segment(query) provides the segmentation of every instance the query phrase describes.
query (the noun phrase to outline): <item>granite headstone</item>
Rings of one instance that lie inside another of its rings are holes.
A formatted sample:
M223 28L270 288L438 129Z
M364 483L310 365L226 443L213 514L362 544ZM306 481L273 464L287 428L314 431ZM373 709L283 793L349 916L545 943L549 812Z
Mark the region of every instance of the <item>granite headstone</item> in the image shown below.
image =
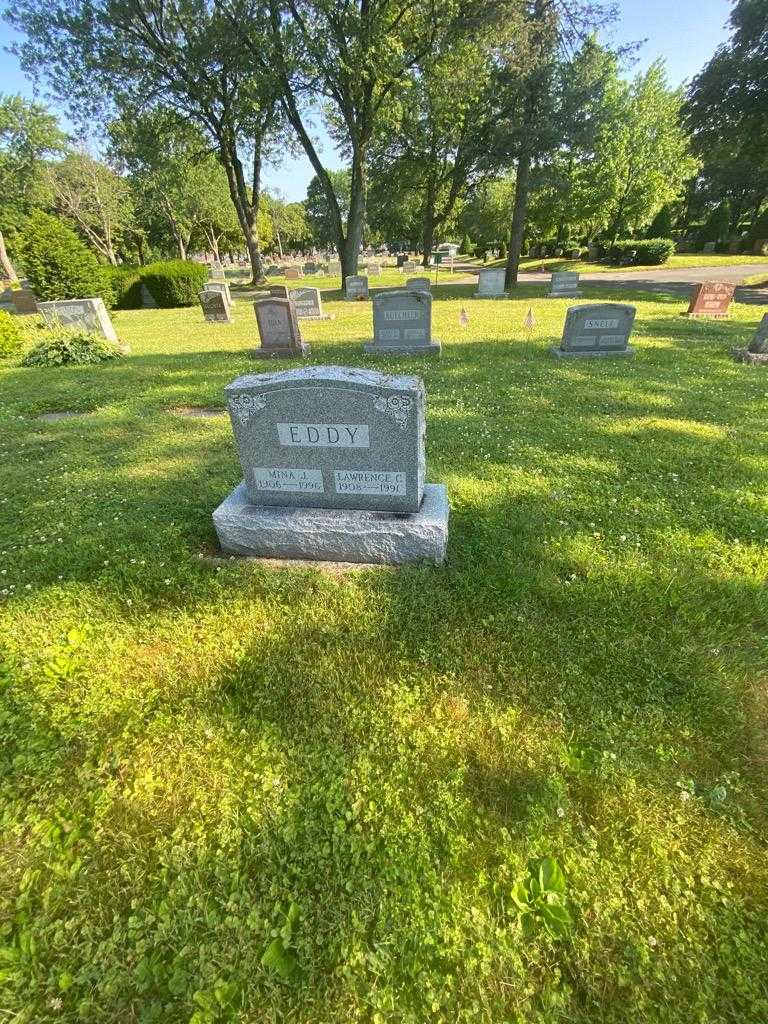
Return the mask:
M567 298L580 297L582 293L578 288L579 282L579 274L576 272L552 272L549 297L565 297Z
M276 298L289 298L291 294L289 288L285 285L271 285L268 290L271 297Z
M309 354L310 349L302 340L294 305L289 299L277 298L270 298L253 302L259 331L261 346L253 352L254 358L271 358L275 357L292 358L296 357L303 358Z
M552 355L558 358L628 357L634 355L634 350L628 344L636 312L635 307L627 304L613 303L596 303L569 307L567 312L560 346L551 348Z
M406 281L405 288L407 290L431 292L431 283L429 277L423 276L411 277Z
M199 298L205 320L209 322L221 322L232 323L231 308L224 293L217 290L209 290L207 287L199 293Z
M323 313L320 289L313 287L300 287L292 290L290 297L293 301L298 319L306 319L327 320L332 319L332 315Z
M707 282L696 285L686 315L690 317L700 317L723 318L728 316L729 308L734 292L734 286L724 282Z
M288 280L298 280L304 276L302 267L292 266L286 268L284 276Z
M389 289L376 294L372 300L374 335L373 341L363 344L364 351L371 354L383 353L440 354L441 343L431 338L432 294L421 290Z
M214 513L214 523L224 551L271 557L362 562L399 563L443 560L447 541L448 505L444 486L425 484L425 393L421 379L332 366L322 366L287 372L244 376L232 382L225 391L244 479Z
M87 331L100 334L109 341L117 342L118 338L110 319L102 298L83 298L85 299L61 300L38 303L38 308L49 327L60 324L66 327L81 328Z
M369 295L368 286L368 278L364 275L350 275L345 280L345 299L351 301L368 299Z
M492 298L503 298L507 295L504 290L505 274L505 268L489 268L487 269L480 269L478 277L478 290L474 293L473 298L479 299Z

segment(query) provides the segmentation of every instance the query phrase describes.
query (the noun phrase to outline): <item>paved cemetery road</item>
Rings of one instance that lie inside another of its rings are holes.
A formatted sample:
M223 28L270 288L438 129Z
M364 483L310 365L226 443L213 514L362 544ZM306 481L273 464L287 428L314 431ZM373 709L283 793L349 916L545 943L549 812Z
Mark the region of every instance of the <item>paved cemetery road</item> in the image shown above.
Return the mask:
M768 263L680 268L664 268L635 271L620 270L597 273L580 273L579 283L584 285L617 286L668 292L680 292L687 296L693 284L708 281L723 281L739 286L744 279L762 273L768 278ZM735 301L759 304L768 304L768 287L741 286L736 288ZM520 282L529 283L548 279L549 274L524 272L519 275Z

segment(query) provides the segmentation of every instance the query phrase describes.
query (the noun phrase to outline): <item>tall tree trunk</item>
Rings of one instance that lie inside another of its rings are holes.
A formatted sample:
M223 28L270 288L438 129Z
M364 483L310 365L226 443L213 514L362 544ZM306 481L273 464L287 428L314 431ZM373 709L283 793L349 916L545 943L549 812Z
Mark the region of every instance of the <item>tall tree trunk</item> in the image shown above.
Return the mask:
M436 193L434 180L430 177L427 183L425 196L422 231L422 264L425 268L429 266L429 261L430 255L433 249L435 229L435 211Z
M2 267L5 275L10 281L14 281L18 280L17 275L7 252L4 237L2 232L0 229L0 264Z
M524 141L522 149L518 158L516 173L515 196L510 231L510 241L505 274L505 288L515 287L518 281L519 266L523 240L526 226L530 173L532 159L529 145Z
M345 238L342 230L339 239L340 245L339 249L343 278L357 273L359 253L364 234L367 193L367 184L364 147L359 146L353 147L350 190L350 207Z

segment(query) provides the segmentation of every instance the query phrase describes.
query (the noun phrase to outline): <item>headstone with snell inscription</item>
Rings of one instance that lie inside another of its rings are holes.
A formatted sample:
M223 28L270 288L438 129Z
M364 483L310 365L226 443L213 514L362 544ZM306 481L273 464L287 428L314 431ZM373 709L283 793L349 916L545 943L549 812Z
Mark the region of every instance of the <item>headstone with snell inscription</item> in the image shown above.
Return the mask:
M78 328L101 335L109 341L117 342L118 338L104 304L102 298L83 298L85 299L60 300L38 303L38 309L42 314L47 325L51 327L60 324L65 327Z
M270 298L253 302L260 336L261 346L252 353L255 358L305 358L309 353L309 347L302 340L294 306L290 299L278 298Z
M345 280L345 299L349 301L363 300L367 300L369 296L367 276L361 275L350 275Z
M313 287L300 287L292 290L290 297L295 307L298 319L332 320L332 315L323 313L320 289Z
M686 315L692 317L700 317L723 318L728 315L730 305L734 292L734 286L724 282L706 282L695 286Z
M207 287L199 293L199 297L204 317L207 322L221 322L232 323L231 308L227 300L225 293L217 290L209 290Z
M447 541L448 507L445 486L426 484L425 437L425 394L422 379L333 366L242 376L224 388L244 479L212 515L224 551L269 557L396 564L443 560Z
M505 274L504 268L489 268L487 269L480 269L478 277L478 290L474 293L473 298L479 299L492 298L503 298L507 295L504 290Z
M363 349L370 354L426 354L440 354L441 343L432 339L431 328L432 294L423 290L389 289L376 294L372 300L374 333L373 341L364 344Z
M600 303L575 306L568 308L560 346L550 349L553 356L560 358L628 357L634 355L634 350L627 345L634 321L636 310L633 305L614 303Z
M406 290L421 291L431 292L431 283L429 277L423 276L418 276L407 279L405 286Z

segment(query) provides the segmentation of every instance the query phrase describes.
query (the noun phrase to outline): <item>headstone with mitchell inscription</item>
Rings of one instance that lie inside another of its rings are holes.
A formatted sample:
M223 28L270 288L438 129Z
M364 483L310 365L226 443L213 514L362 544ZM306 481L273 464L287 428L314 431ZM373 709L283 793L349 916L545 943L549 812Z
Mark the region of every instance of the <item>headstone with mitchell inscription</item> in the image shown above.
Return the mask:
M613 303L597 303L569 307L567 313L560 346L551 348L551 354L557 358L631 357L635 351L628 344L636 312L635 307L627 304Z
M345 280L345 299L349 301L354 301L367 300L369 296L368 283L368 277L364 275L350 275Z
M261 346L252 353L255 358L305 358L310 352L309 346L303 342L294 305L289 298L269 298L259 300L253 303L259 331Z
M690 317L700 317L723 318L728 316L730 304L734 293L734 286L724 282L705 282L695 286L686 315Z
M60 325L70 328L80 328L90 332L100 334L109 341L117 342L118 338L102 299L98 297L68 300L58 300L38 303L38 310L43 316L47 326L52 327Z
M579 274L576 272L553 272L551 276L550 291L547 297L556 297L575 298L579 297L583 294L579 289Z
M244 479L212 515L222 548L227 552L277 558L396 564L443 561L447 542L449 511L445 486L426 483L425 436L425 392L421 378L334 366L317 367L240 377L224 388Z
M290 296L296 310L297 318L302 319L329 320L333 318L332 314L323 313L320 289L313 287L300 287L292 290Z
M431 337L432 294L422 290L388 289L375 295L372 301L374 334L373 341L363 344L363 350L370 354L440 354L442 344Z
M506 295L504 288L505 276L505 268L489 268L480 270L478 276L478 290L474 293L473 298L479 299L494 298L504 298Z
M232 323L231 307L224 292L217 290L211 290L207 287L199 293L199 297L204 317L207 322L221 322Z

